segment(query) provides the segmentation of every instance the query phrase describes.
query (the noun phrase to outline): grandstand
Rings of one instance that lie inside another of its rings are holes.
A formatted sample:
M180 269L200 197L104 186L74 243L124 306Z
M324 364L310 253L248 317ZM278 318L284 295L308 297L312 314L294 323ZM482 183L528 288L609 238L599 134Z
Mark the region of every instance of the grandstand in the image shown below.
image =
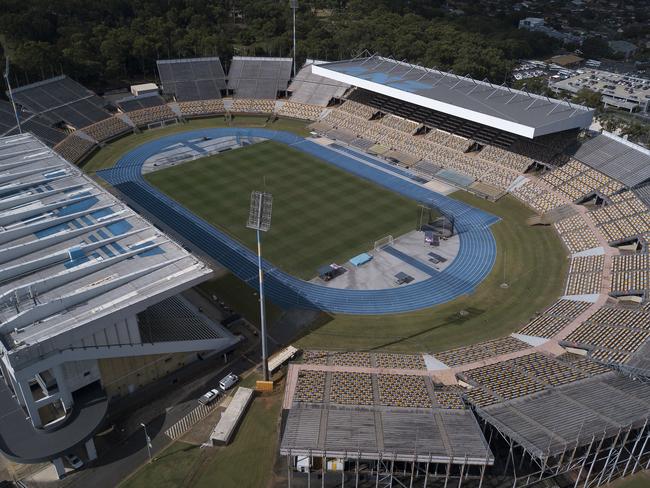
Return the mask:
M331 80L317 75L312 72L311 66L324 63L323 62L314 60L307 60L305 64L299 71L294 78L288 88L290 95L290 100L297 103L327 107L333 98L341 98L345 92L349 89L349 85Z
M233 92L235 98L252 99L276 99L279 93L286 92L291 75L292 63L292 58L269 58L236 56L232 59L228 74L228 90Z
M312 66L312 73L363 89L367 92L387 97L386 104L390 99L409 103L411 107L430 109L428 117L432 119L438 114L452 116L485 127L492 127L531 139L538 136L579 128L589 127L594 111L583 107L480 81L414 65L379 56L372 56Z
M48 145L53 146L62 141L66 135L63 131L53 128L49 120L42 116L31 114L23 110L18 113L21 126L22 132L31 132ZM12 105L8 102L0 100L0 137L18 134L18 129Z
M223 69L219 57L206 57L204 58L197 58L162 60L157 60L157 66L161 81L163 94L172 97L179 102L220 99L227 86Z
M592 168L623 184L628 188L635 188L650 179L650 150L641 147L615 135L604 132L589 139L578 146L572 153L572 157L582 162Z
M119 110L123 112L129 112L142 109L155 107L165 105L164 99L156 93L147 94L136 96L131 96L123 98L117 101L116 104Z
M464 405L460 396L462 390L434 383L428 375L414 374L410 368L394 374L355 372L339 366L335 371L329 371L327 366L290 364L284 405L286 419L282 434L280 453L289 457L308 457L311 465L314 459L322 458L323 469L316 472L324 478L329 476L324 465L326 460L334 458L350 465L349 470L372 479L399 479L399 471L395 463L409 463L403 475L405 480L424 477L460 485L465 481L482 482L487 467L494 463L494 457L473 415ZM330 358L335 358L339 354L331 353Z
M74 129L81 128L109 117L110 115L104 108L105 104L102 99L65 75L56 77L16 88L12 90L13 96L16 103L24 107L34 114L40 115L48 119L52 125L62 124Z
M647 153L610 135L596 136L577 146L575 134L591 117L590 109L374 56L345 62L306 64L288 88L290 59L235 57L228 86L235 98L221 100L223 76L214 77L214 92L201 92L199 75L187 71L196 60L159 61L159 72L170 70L162 92L176 97L177 103L165 104L159 96L153 106L121 106L125 113L98 121L56 141L56 151L70 161L79 161L100 142L161 121L228 113L274 114L315 121L310 127L330 138L380 156L376 159L338 143L326 148L294 136L263 129L245 129L248 136L275 138L363 177L422 199L434 199L459 211L472 258L461 255L453 275L409 287L364 294L363 299L288 276L275 268L269 275L269 296L282 306L324 309L334 313L392 313L440 303L465 293L488 272L495 254L487 225L490 217L424 192L420 185L436 178L478 193L511 194L551 222L570 253L564 297L529 320L514 335L431 354L305 351L302 364L290 366L280 453L288 456L346 460L346 467L380 477L398 476L395 465L461 484L464 478L482 479L496 459L515 480L514 487L567 472L586 486L633 472L648 461L650 394L650 276ZM241 137L235 128L203 130L153 141L126 155L104 177L143 208L228 265L243 279L253 275L255 261L248 249L206 227L198 218L146 185L141 177L142 162L173 144L185 144L193 138ZM143 347L172 343L218 341L228 336L177 297L157 301L137 315L137 330ZM50 186L45 195L58 191L58 169L41 175ZM12 113L0 107L0 128L12 131ZM632 297L640 306L616 302L618 297ZM96 226L104 219L93 212L87 218ZM621 252L606 245L635 244ZM76 206L87 197L73 192ZM276 101L278 94L287 91L290 99ZM521 176L533 167L544 172ZM53 207L62 202L46 200Z
M107 414L110 399L125 395L159 376L151 373L146 361L139 366L137 384L119 371L119 362L135 358L178 354L176 364L196 360L196 352L211 353L234 349L239 339L209 320L177 294L211 277L211 270L49 148L32 135L24 134L0 138L0 181L0 220L3 230L0 237L0 349L2 376L0 383L0 409L4 418L0 425L0 450L7 459L24 464L52 461L59 477L65 474L62 456L68 452L84 449L90 462L97 457L93 436ZM169 373L178 367L170 363L161 374Z

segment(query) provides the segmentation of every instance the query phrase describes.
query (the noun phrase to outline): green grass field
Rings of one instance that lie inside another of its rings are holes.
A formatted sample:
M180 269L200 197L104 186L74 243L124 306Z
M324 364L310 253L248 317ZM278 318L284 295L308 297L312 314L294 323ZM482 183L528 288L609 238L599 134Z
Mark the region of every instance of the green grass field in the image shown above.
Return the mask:
M203 488L218 486L222 488L260 488L268 486L276 453L278 440L278 419L280 414L282 399L282 392L279 388L273 394L256 397L247 412L231 444L226 448L200 449L199 446L176 442L159 454L153 463L145 465L131 477L121 484L120 488L142 488L146 487L173 488L188 486ZM252 377L250 381L241 382L246 386L252 386L256 377Z
M375 241L388 234L398 236L415 228L418 212L417 203L350 174L314 157L280 143L265 141L241 149L203 158L146 175L149 182L210 223L223 229L251 248L255 250L255 232L245 227L251 190L265 190L273 193L273 221L271 230L263 236L264 256L276 266L298 277L309 279L316 275L318 267L334 262L343 263L352 257L373 247Z

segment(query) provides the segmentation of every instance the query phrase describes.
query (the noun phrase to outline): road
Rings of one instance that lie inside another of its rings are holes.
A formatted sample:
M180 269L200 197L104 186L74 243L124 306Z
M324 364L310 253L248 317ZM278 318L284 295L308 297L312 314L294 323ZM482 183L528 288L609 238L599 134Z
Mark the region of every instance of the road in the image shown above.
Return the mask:
M203 373L197 377L197 372L190 368L182 375L193 377L192 381L180 388L176 388L142 408L115 422L115 430L106 436L97 436L95 440L99 458L81 471L56 484L58 486L74 487L113 488L149 460L144 432L139 423L145 423L152 442L152 454L154 458L172 442L164 432L197 406L197 399L209 389L217 387L218 380L230 371L242 375L256 367L255 360L260 357L260 347L256 344L244 353L237 356L225 366L219 357L206 360L213 364L203 368Z

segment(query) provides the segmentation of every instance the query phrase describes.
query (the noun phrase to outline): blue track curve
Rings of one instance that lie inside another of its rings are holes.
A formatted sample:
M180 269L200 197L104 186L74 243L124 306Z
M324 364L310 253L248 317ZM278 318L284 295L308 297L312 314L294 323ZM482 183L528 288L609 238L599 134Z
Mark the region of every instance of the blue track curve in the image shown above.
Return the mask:
M183 132L146 143L124 155L112 169L101 170L98 174L144 210L161 221L253 287L257 285L257 257L252 251L234 239L197 216L146 182L142 175L142 167L145 160L171 145L203 137L216 138L234 135L265 138L285 144L412 199L433 205L454 216L460 239L459 252L452 264L432 278L396 288L373 290L352 290L331 288L301 280L280 270L267 261L263 263L265 274L265 292L272 301L283 307L298 307L322 310L333 313L358 314L389 314L411 311L441 304L473 291L492 269L496 255L496 243L488 226L499 220L495 216L458 201L429 190L385 167L375 166L286 132L256 129L216 128Z

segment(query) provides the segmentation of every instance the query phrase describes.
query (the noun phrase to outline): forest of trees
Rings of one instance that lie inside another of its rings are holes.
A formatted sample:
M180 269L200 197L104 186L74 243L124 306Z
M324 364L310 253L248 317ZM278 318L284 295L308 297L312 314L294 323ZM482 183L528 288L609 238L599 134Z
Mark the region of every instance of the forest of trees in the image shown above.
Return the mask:
M216 55L227 61L233 55L291 56L291 12L288 0L105 0L101 2L78 0L5 0L0 22L0 41L12 64L12 81L18 86L64 72L98 91L122 86L128 82L155 78L155 59ZM297 18L298 59L312 58L332 60L350 57L363 49L426 65L501 83L506 79L516 59L550 55L558 46L545 36L516 29L517 19L487 17L478 12L468 12L462 16L452 16L444 11L439 0L300 0Z

